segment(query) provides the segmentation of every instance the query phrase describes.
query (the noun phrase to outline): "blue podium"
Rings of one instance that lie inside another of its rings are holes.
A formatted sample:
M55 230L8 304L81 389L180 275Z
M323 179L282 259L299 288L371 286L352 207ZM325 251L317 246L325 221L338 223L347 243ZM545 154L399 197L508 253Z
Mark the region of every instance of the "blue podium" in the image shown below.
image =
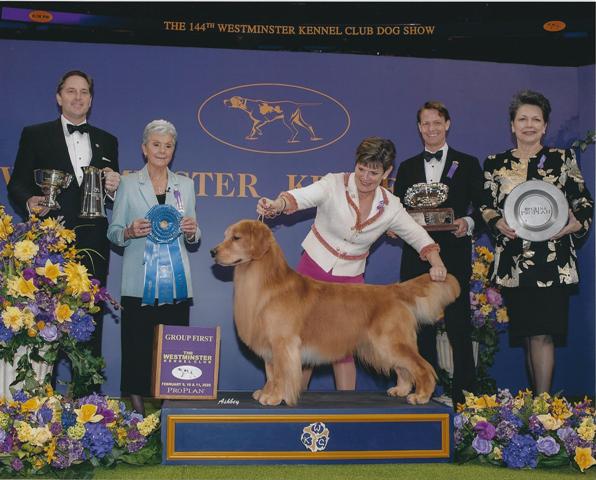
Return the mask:
M297 406L266 407L253 400L250 392L219 392L217 400L187 401L165 401L162 408L163 464L178 465L217 464L283 464L445 462L452 458L452 409L433 402L426 405L413 406L400 399L389 397L383 392L307 392L302 395Z

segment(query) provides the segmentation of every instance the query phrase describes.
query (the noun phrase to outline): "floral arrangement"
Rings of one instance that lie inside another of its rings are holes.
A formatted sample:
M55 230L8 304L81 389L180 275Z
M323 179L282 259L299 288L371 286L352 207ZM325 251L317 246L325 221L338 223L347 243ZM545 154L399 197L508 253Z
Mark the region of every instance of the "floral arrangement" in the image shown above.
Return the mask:
M79 342L88 341L95 328L91 314L99 311L99 302L106 301L116 304L96 279L91 278L86 268L78 261L83 253L74 247L75 232L64 227L63 222L54 218L40 219L32 215L26 223L13 224L12 218L0 205L0 358L10 363L16 360L18 375L16 381L23 381L26 390L30 392L46 383L47 379L36 379L31 366L33 362L44 362L53 365L60 349L67 354L72 363L73 379L71 386L74 396L86 391L87 386L102 382L103 360L93 357L88 349L80 347Z
M551 397L547 392L535 397L529 390L519 392L515 397L507 390L499 390L498 394L490 396L486 395L479 397L470 394L466 394L466 401L454 419L455 430L454 434L456 459L461 463L476 459L480 461L512 468L529 468L571 465L578 467L582 472L596 464L594 456L596 449L594 438L596 433L595 412L590 400L586 399L573 405L563 397Z
M159 462L160 443L159 438L159 411L144 418L140 414L126 410L123 402L94 394L71 402L52 392L51 387L46 387L46 396L29 396L21 390L16 393L13 401L0 400L0 473L12 476L16 474L24 476L51 474L65 477L74 475L78 478L89 477L90 471L96 466L110 466L117 462L138 464Z
M472 260L472 275L470 283L470 300L471 306L472 340L479 343L479 351L476 369L476 378L478 390L485 393L496 393L496 382L490 375L489 369L493 366L495 355L499 348L499 334L505 331L509 319L499 288L490 281L490 275L492 264L494 260L494 255L487 246L475 245L473 249ZM442 370L439 374L441 383L448 388L451 381L447 372ZM439 324L441 328L444 332L444 324Z

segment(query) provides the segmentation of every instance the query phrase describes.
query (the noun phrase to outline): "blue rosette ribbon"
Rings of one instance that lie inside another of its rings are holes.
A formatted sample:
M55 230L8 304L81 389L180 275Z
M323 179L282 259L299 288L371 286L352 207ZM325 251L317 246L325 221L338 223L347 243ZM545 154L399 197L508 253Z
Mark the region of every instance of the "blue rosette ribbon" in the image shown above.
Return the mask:
M154 305L157 290L158 305L171 304L188 298L188 290L178 237L182 234L180 224L183 215L170 204L154 205L144 217L151 222L151 231L146 240L144 256L145 273L142 305Z

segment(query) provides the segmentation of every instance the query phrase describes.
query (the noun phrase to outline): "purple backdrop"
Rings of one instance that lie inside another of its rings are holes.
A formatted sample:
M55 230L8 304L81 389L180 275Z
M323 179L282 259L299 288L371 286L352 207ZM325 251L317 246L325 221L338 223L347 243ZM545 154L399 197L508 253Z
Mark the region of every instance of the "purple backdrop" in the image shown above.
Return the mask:
M205 49L0 40L0 57L4 66L0 73L0 167L6 181L11 170L22 126L54 119L58 114L54 99L56 80L68 69L83 69L97 80L90 122L118 136L122 169L135 170L143 165L140 147L142 129L151 119L166 118L178 128L179 140L173 169L194 175L197 192L197 212L204 234L200 250L191 255L195 304L191 311L193 326L222 326L220 390L248 390L263 385L263 364L240 344L233 327L231 272L213 266L207 250L219 242L227 225L242 218L254 218L257 195L273 196L296 179L352 169L355 149L361 139L372 134L391 138L398 148L398 162L422 149L415 122L416 109L429 98L445 101L452 116L449 145L482 158L512 146L506 108L513 93L524 88L539 90L552 100L553 114L545 143L565 147L594 127L594 67L562 68L461 61L282 52L278 53ZM592 233L579 253L582 281L579 293L572 301L569 347L559 349L554 389L570 394L594 394L594 237ZM288 102L300 103L303 123L311 126L314 134L295 124L297 143L287 143L294 134L290 115L287 128L279 119L251 133L251 122L232 97L245 97L269 101L259 113L273 115L286 113ZM366 277L369 283L396 282L401 250L398 244L382 240L371 255ZM503 343L493 371L500 387L526 388L522 352ZM286 218L274 230L291 265L297 264L301 242L311 225L312 213ZM110 394L119 394L120 339L118 319L105 317L104 344L108 380L104 390ZM581 155L581 166L590 188L594 192L594 146ZM386 388L387 380L359 371L358 389ZM121 257L112 255L109 290L119 297ZM330 388L333 382L328 370L313 378L312 388ZM7 204L5 181L0 190L0 203Z

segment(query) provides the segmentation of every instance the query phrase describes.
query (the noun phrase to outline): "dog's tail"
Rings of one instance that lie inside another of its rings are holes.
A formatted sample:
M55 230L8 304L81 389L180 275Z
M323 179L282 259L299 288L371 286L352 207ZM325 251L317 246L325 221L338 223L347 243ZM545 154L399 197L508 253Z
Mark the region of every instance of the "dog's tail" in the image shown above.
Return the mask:
M459 283L453 275L449 274L444 282L432 281L429 274L424 274L413 279L399 284L401 293L405 294L406 300L410 307L419 324L435 324L443 315L444 309L458 298L461 292Z

